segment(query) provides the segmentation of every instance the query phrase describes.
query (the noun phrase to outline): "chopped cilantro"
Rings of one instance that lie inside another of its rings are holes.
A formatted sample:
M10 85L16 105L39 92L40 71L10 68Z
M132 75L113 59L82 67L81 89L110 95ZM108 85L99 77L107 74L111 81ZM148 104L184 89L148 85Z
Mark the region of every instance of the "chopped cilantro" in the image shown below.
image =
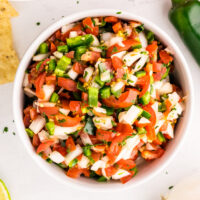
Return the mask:
M168 190L169 189L170 190L175 186L169 186Z
M39 26L40 24L40 22L37 22L36 25Z
M63 119L58 120L59 123L63 123L67 120Z
M123 12L119 11L117 12L115 13L117 14L121 14Z
M14 135L16 135L16 133L14 132L11 133Z
M79 4L79 1L76 1L77 4Z
M118 50L116 46L114 46L112 50L112 53L114 53L118 52Z
M3 133L8 132L8 127L4 127L3 132Z

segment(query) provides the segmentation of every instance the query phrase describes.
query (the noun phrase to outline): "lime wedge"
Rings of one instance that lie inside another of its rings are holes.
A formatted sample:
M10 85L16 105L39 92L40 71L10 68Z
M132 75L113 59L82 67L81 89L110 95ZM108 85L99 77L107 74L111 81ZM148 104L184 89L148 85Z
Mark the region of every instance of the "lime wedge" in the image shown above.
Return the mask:
M0 179L0 200L11 200L11 198L7 188L4 182Z

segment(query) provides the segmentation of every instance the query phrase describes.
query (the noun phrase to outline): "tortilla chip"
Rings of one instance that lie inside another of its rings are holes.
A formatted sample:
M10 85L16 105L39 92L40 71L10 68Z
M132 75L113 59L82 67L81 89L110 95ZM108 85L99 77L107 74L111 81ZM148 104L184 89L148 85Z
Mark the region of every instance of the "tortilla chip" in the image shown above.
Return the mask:
M18 13L7 0L0 0L0 18L7 18L14 17L18 16Z
M12 31L10 22L9 18L0 18L0 84L2 84L13 81L15 76L15 73L19 63L19 61L15 51L13 48L12 43Z

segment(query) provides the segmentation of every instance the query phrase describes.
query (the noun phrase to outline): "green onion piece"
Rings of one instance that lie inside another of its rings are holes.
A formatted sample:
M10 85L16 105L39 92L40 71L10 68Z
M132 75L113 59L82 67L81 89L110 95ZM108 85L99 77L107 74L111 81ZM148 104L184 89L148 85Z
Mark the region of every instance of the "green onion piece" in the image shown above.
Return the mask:
M113 115L114 111L114 108L103 106L104 109L106 109L106 114L109 116Z
M150 92L148 91L140 98L140 102L144 105L145 105L149 104L151 96L150 97Z
M99 86L103 87L105 83L106 82L101 81L99 73L97 76L96 74L95 81Z
M165 73L162 77L161 80L165 79L168 75L170 70L170 67L167 67L167 71Z
M32 138L34 135L34 133L31 129L27 128L25 129L28 135L28 136Z
M136 44L138 45L133 45L132 47L133 51L134 49L138 49L142 48L142 45L140 44Z
M89 106L93 107L97 107L98 103L98 96L99 90L97 88L93 87L89 87L88 92L88 96Z
M77 46L75 53L75 57L77 60L81 60L81 58L82 54L83 54L87 51L87 47L85 46L79 46L78 48Z
M144 110L143 111L141 115L146 118L149 119L151 118L151 114L148 112Z
M107 178L103 176L100 177L96 180L99 182L106 182L107 180Z
M166 140L163 134L161 133L163 132L158 132L157 136L160 142L165 143L166 141Z
M48 122L47 122L45 126L48 131L50 135L54 135L55 126L54 122L50 121Z
M100 95L102 99L109 98L111 93L110 88L111 87L102 87L104 88L100 89Z
M86 46L84 45L88 46L92 43L94 39L92 35L90 34L86 34L86 35L74 37L72 38L68 38L66 39L67 43L67 44L70 48L74 48L80 46Z
M153 41L154 41L155 37L154 39L154 33L150 31L148 31L146 35L147 40L149 44Z
M57 46L57 51L64 53L67 53L68 51L68 46L67 45L63 45L61 46Z
M143 127L136 127L137 133L140 135L146 134L147 132L145 128Z
M59 99L59 95L58 94L54 92L51 96L50 98L50 102L56 103L58 100Z
M133 178L136 174L137 176L138 170L138 168L136 167L133 168L129 170L131 171L135 171L134 172Z
M56 67L55 72L57 76L63 76L69 64L70 66L71 62L71 59L65 56L61 56L63 57L57 62L57 66Z
M87 145L83 147L83 153L85 156L90 157L91 155L91 146L89 145Z
M71 168L75 166L78 162L78 159L76 158L69 163L69 168Z
M140 78L146 75L146 71L139 71L135 73L136 77L139 78Z
M121 89L116 91L113 91L111 87L111 93L117 98L119 98L121 94Z
M153 76L150 76L150 84L153 84L154 83L154 79Z
M55 70L56 66L56 60L54 59L52 59L49 61L48 72L53 72Z
M44 43L40 44L40 45L38 50L40 54L44 54L48 52L48 47L47 43Z

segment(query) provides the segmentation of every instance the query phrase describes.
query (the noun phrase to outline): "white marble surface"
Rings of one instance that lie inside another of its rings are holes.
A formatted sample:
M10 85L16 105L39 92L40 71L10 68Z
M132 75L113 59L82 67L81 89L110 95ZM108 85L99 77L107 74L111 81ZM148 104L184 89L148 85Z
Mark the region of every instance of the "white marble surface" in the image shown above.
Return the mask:
M60 184L43 172L29 156L25 150L17 134L14 136L11 132L16 132L13 121L12 108L12 93L13 83L0 86L0 92L1 96L0 101L0 177L5 181L14 200L61 200L65 199L82 200L102 199L107 200L113 199L142 200L160 200L160 195L167 192L169 186L174 184L185 176L193 173L200 168L200 147L199 143L200 139L199 127L200 95L200 70L188 51L185 47L172 26L168 20L168 11L171 5L169 0L79 0L79 4L74 0L36 0L34 1L13 1L13 4L19 12L20 16L12 20L13 25L14 39L15 46L18 53L21 58L26 49L36 36L50 24L61 17L72 13L78 11L95 8L114 8L119 10L123 9L145 17L151 20L167 32L177 43L185 56L190 68L192 74L195 91L195 98L196 102L194 115L192 125L188 134L190 135L178 154L168 167L150 181L136 188L130 189L124 192L96 193L88 193L70 188ZM5 126L9 127L9 133L2 133ZM41 26L36 26L37 21L41 22Z

